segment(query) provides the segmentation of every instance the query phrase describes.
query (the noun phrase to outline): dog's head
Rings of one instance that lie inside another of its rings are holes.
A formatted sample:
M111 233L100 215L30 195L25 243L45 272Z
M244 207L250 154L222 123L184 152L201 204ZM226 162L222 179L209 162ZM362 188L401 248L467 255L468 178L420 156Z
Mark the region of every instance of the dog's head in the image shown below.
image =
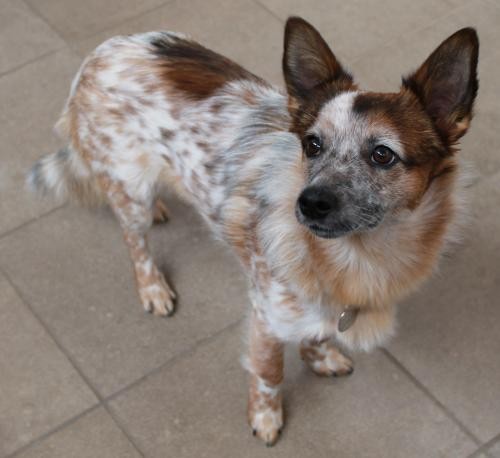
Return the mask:
M404 210L416 208L432 182L453 171L455 166L454 155L456 142L467 131L478 86L476 71L479 45L476 32L470 28L462 29L445 40L415 72L404 79L399 93L379 93L359 91L350 74L343 68L319 33L310 24L299 18L290 18L286 24L283 69L289 95L289 109L293 120L292 131L299 136L303 147L303 158L306 171L306 181L296 204L297 219L318 236L328 238L374 229L383 220Z

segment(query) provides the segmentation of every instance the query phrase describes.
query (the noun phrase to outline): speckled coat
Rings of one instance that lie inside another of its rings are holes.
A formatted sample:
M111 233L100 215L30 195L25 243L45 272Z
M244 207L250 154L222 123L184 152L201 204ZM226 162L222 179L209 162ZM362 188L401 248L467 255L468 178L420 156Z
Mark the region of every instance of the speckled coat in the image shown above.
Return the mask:
M305 104L288 74L288 92L277 89L227 59L203 47L181 34L158 32L111 39L98 47L83 63L72 84L70 95L56 129L68 142L66 149L40 160L31 171L30 182L37 190L52 190L62 196L73 195L86 202L105 201L111 206L122 226L135 269L140 298L145 309L161 316L173 313L175 293L158 270L148 250L145 234L154 219L167 219L166 205L156 197L163 186L171 188L196 208L219 238L226 241L234 250L250 280L252 306L249 353L245 363L250 373L249 421L255 433L270 445L276 441L283 423L280 387L283 376L283 343L290 341L301 342L301 355L314 371L325 376L352 373L352 363L331 344L330 337L353 349L371 349L394 332L394 302L417 286L433 269L447 241L451 239L462 202L460 175L452 146L467 126L471 113L461 113L462 132L454 132L444 146L421 108L422 96L409 84L394 99L372 97L383 105L388 100L406 107L407 127L387 112L356 114L353 108L363 94L336 62L331 62L329 87L312 93ZM338 137L360 138L375 130L408 156L419 140L410 128L419 116L428 123L426 136L447 151L443 158L421 161L397 181L397 194L410 197L374 230L332 239L318 238L296 218L296 199L308 182L308 168L301 144L305 133L313 128L335 132ZM293 51L296 41L319 62L325 45L318 33L302 20L293 18L287 25L287 49ZM338 317L350 303L359 307L358 317L349 331L338 333Z

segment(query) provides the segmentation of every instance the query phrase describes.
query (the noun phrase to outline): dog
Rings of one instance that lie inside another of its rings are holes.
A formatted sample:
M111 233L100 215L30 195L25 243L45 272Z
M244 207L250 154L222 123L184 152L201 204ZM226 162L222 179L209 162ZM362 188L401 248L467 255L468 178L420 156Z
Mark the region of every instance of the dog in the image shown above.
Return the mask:
M349 349L371 350L394 333L394 303L413 290L434 271L439 258L453 237L464 208L462 176L457 143L470 126L477 89L478 36L473 28L463 28L444 41L417 70L403 79L399 93L362 92L316 29L299 17L292 17L286 22L283 63L286 91L278 89L231 61L179 33L159 32L114 37L99 46L85 59L71 86L69 97L56 128L68 146L36 162L29 175L29 184L39 193L51 192L61 197L73 196L87 204L107 202L120 222L134 267L139 296L145 310L164 317L173 313L176 295L155 264L147 246L146 233L153 222L167 219L167 208L159 193L163 186L173 190L197 209L216 235L231 246L250 280L251 311L246 365L250 375L248 420L253 432L269 446L277 441L283 425L282 393L284 343L299 342L301 357L314 372L325 377L351 374L353 363L334 346L333 340Z

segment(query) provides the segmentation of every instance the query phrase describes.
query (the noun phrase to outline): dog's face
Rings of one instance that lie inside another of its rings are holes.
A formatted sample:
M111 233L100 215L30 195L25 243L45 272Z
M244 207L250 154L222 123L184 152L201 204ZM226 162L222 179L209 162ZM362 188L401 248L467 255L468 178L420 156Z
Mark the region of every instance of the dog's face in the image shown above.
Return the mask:
M478 41L474 29L464 29L454 34L439 46L416 72L404 80L400 92L387 94L359 91L348 73L344 70L317 31L300 18L290 18L287 24L285 35L284 73L289 95L289 107L293 120L292 130L299 136L302 143L306 182L296 204L297 219L319 237L329 238L374 229L385 219L402 211L414 209L419 203L432 181L443 176L454 169L453 146L467 130L472 114L472 108L478 85L476 75Z

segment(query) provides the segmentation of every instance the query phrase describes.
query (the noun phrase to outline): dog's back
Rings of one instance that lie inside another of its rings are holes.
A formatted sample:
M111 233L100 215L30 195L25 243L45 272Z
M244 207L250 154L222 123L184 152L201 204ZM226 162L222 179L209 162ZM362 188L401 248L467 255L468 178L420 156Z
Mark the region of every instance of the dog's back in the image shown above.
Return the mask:
M40 160L32 169L29 180L32 187L41 191L53 191L62 197L72 195L85 202L99 202L103 190L94 182L98 175L124 184L126 193L134 199L150 202L161 184L172 185L179 193L198 206L200 211L212 221L216 218L218 209L227 197L225 190L243 168L243 163L251 158L251 138L266 132L287 131L289 122L285 96L262 80L228 59L179 34L167 32L155 32L125 37L116 37L100 45L83 63L73 82L69 97L56 129L69 143L64 149Z

